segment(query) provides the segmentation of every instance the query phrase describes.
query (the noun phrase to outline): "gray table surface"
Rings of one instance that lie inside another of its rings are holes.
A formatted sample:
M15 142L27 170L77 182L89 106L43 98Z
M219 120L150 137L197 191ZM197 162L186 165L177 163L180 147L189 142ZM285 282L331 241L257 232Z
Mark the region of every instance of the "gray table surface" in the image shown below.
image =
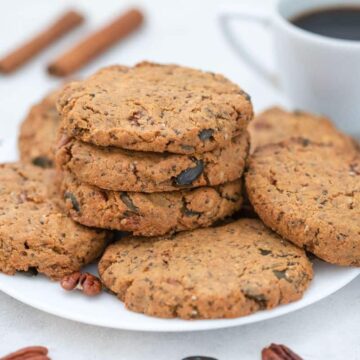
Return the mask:
M287 315L259 323L229 329L188 333L153 333L121 331L85 325L61 319L34 309L0 293L0 345L1 353L6 353L22 346L40 344L48 346L53 359L100 360L116 359L127 360L180 360L186 356L198 354L213 356L221 360L260 360L260 352L263 347L273 342L286 344L295 350L307 360L351 360L360 359L360 337L359 333L360 315L360 277L344 288L321 302Z

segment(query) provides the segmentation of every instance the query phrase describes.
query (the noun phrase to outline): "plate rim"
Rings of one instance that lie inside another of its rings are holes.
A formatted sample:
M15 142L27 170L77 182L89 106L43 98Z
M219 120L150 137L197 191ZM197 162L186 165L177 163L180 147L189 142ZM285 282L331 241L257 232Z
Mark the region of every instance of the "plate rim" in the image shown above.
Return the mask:
M175 326L171 325L171 319L160 319L167 321L162 324L157 324L156 328L148 324L137 325L131 322L125 325L117 326L114 324L109 324L102 320L89 318L84 319L82 315L68 314L68 311L56 309L48 303L40 303L36 300L24 299L25 295L21 295L16 288L11 289L0 281L0 291L20 302L26 305L51 315L68 320L88 325L112 329L131 331L152 332L156 333L167 332L177 333L184 332L202 331L215 330L251 324L272 319L281 316L285 315L304 308L330 296L344 287L356 278L360 273L360 268L349 268L348 273L341 282L328 288L330 289L324 293L318 294L308 299L304 298L297 301L268 310L263 310L264 317L257 317L253 318L253 316L262 312L257 312L247 316L229 319L199 320L179 320L184 322L177 322ZM9 275L0 274L0 278Z

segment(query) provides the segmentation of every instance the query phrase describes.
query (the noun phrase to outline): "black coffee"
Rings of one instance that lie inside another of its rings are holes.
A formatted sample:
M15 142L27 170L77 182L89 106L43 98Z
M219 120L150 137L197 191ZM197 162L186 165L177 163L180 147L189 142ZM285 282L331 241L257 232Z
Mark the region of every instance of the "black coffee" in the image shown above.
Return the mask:
M295 25L305 30L321 35L334 38L359 41L360 39L360 7L337 7L335 8L329 8L316 10L302 14L292 19L291 22Z

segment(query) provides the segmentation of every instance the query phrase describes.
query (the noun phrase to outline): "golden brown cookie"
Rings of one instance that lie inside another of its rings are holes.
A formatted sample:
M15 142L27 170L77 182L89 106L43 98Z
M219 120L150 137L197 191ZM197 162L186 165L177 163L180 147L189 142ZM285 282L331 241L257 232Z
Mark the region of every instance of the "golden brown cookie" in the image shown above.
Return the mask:
M301 111L288 112L278 107L273 107L257 115L249 125L248 129L251 137L251 152L262 145L273 144L295 137L302 137L317 142L336 146L346 151L353 150L354 145L352 139L339 131L335 127L330 120L325 117L312 114Z
M204 187L193 189L170 192L154 193L120 192L105 190L78 181L69 173L65 173L63 178L62 189L70 215L74 220L84 225L131 232L137 235L151 236L156 235L162 235L167 233L209 226L215 222L231 215L242 206L242 181L238 180L215 187Z
M62 202L54 186L55 171L51 169L44 169L19 163L0 164L0 271L9 274L13 274L17 271L35 270L53 279L59 279L66 275L78 270L98 257L104 248L106 232L87 228L76 223L67 216L61 206Z
M59 100L58 106L62 116L64 126L69 136L100 146L113 146L132 150L158 152L168 152L184 154L202 153L227 146L233 138L241 133L253 116L250 97L236 85L220 75L174 65L162 65L144 62L133 67L113 66L101 70L86 80L71 84L66 87Z
M312 267L303 250L282 239L263 225L259 220L242 219L221 227L201 229L158 238L126 237L108 247L99 264L99 272L102 282L123 301L128 309L153 316L169 318L176 317L188 319L232 318L247 315L260 310L268 309L297 300L302 297L312 278Z
M27 116L21 125L19 137L19 148L21 161L45 168L50 168L54 166L54 147L57 132L60 121L60 117L56 108L56 102L59 92L60 91L53 91L40 102L32 106Z
M57 162L63 169L71 172L79 181L88 183L104 189L119 191L146 192L154 192L175 191L185 188L192 188L202 186L213 186L236 180L242 176L244 169L249 147L248 134L246 132L234 139L226 148L214 150L210 152L200 154L188 155L165 153L164 154L156 153L136 152L112 147L99 147L81 142L74 139L62 146L57 153Z
M293 139L278 144L265 146L257 149L250 159L248 172L246 176L246 184L248 196L255 210L264 223L285 238L313 253L320 258L332 264L360 266L360 153L344 152L334 145L313 142L306 139Z

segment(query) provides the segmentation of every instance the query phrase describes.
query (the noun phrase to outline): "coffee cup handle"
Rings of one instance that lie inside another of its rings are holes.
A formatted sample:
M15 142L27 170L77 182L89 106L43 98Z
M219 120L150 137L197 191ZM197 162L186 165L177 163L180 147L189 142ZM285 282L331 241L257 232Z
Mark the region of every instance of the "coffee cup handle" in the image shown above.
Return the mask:
M233 10L221 10L219 17L219 21L220 27L226 39L232 47L248 66L254 70L259 75L270 85L277 88L279 87L277 75L268 69L249 52L249 51L234 35L230 25L231 21L236 20L251 22L257 23L267 30L271 27L271 22L269 13L261 12L260 9L244 8Z

